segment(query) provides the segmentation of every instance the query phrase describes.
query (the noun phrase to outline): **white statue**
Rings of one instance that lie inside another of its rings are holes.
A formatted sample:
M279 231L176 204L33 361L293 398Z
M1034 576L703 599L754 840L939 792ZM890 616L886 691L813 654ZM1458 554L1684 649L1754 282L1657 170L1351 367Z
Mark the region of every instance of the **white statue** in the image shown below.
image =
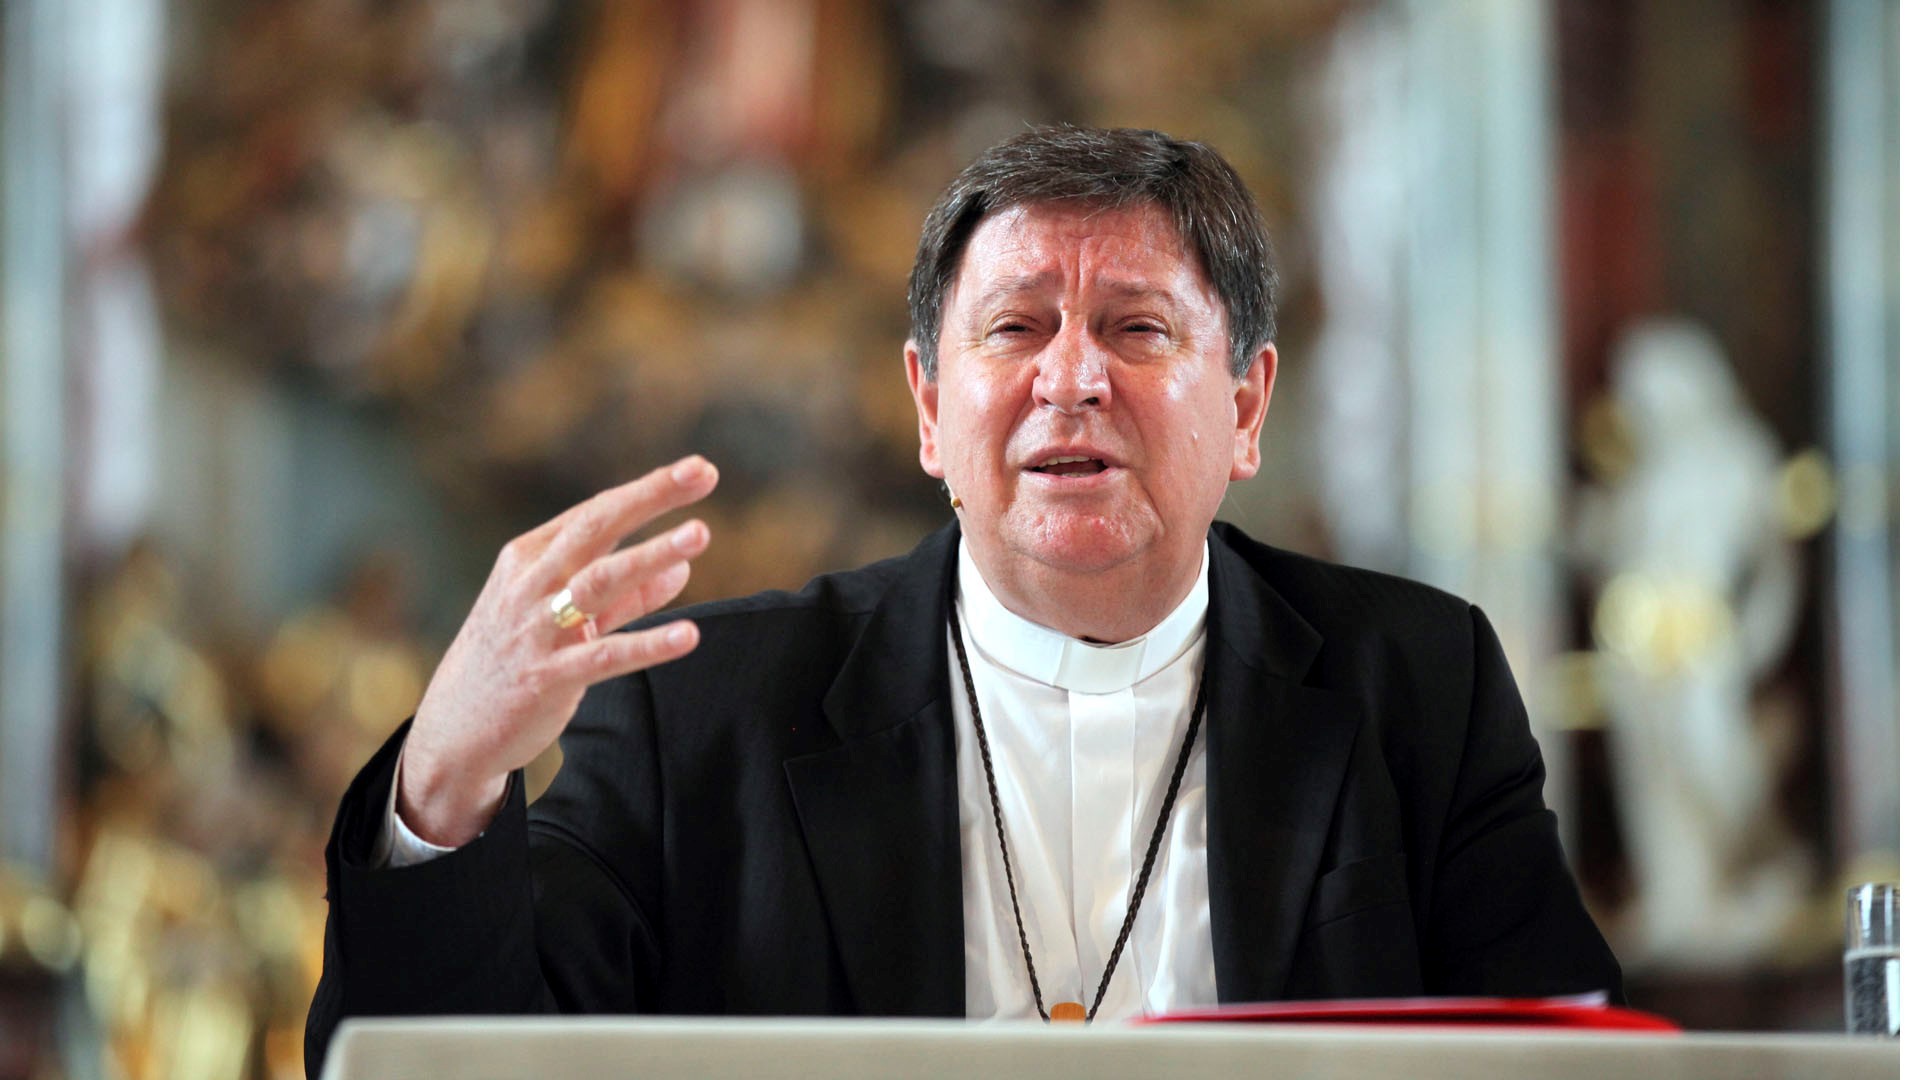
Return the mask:
M1627 333L1616 354L1615 401L1632 447L1631 463L1613 486L1584 494L1577 539L1603 581L1594 622L1624 837L1637 891L1617 945L1629 959L1679 966L1720 967L1762 956L1778 944L1809 894L1813 863L1780 821L1773 802L1785 746L1758 726L1752 696L1759 680L1784 653L1792 635L1801 588L1797 557L1777 506L1781 452L1777 441L1743 400L1717 344L1702 327L1682 320L1644 322Z

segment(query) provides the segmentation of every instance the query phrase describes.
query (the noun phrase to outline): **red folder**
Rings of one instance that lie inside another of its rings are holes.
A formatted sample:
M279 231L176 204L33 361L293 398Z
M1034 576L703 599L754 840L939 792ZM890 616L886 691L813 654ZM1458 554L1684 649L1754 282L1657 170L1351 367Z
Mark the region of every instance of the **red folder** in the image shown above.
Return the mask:
M1625 1031L1653 1034L1678 1034L1681 1029L1671 1021L1649 1013L1607 1005L1603 994L1548 999L1454 998L1366 999L1236 1004L1142 1016L1135 1023L1230 1022L1436 1026L1575 1029Z

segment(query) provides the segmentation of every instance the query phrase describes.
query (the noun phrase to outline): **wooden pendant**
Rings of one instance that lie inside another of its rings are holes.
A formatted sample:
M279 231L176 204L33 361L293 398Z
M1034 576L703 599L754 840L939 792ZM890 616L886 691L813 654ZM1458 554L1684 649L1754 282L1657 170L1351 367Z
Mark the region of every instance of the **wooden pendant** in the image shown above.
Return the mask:
M1086 1008L1077 1002L1063 1001L1052 1006L1050 1010L1050 1021L1063 1021L1084 1022L1087 1018Z

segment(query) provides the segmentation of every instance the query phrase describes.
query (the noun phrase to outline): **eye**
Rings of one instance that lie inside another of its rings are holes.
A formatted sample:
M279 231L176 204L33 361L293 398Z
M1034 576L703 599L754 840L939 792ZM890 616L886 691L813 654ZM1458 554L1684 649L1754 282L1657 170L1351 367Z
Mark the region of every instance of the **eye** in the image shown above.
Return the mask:
M992 325L988 332L989 337L1006 337L1017 336L1032 333L1034 328L1029 324L1020 320L1004 320Z

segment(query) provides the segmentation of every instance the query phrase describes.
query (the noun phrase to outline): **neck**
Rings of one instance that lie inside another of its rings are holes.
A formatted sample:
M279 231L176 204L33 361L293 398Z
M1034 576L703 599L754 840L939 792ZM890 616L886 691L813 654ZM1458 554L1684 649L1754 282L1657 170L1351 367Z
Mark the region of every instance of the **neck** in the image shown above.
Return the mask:
M1000 603L1021 618L1083 641L1104 644L1129 641L1149 632L1172 612L1194 587L1202 564L1204 538L1172 564L1143 557L1090 573L1065 570L1016 553L968 547L981 575Z

